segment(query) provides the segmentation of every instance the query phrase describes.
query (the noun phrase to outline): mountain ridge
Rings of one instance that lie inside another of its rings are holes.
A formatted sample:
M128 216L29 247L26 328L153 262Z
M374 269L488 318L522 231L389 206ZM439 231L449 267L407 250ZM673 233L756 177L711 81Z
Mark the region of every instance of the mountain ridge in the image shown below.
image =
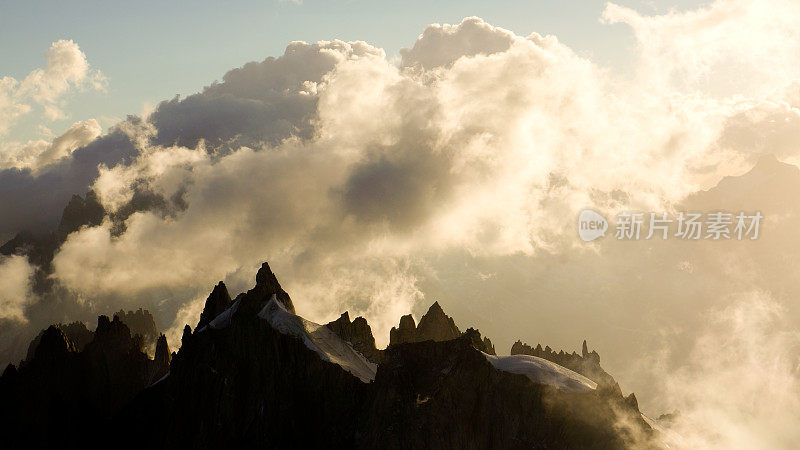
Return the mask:
M351 322L347 313L327 325L317 325L296 315L290 297L282 288L266 262L257 273L255 287L237 296L223 311L219 306L228 302L222 282L212 290L196 329L185 326L180 349L171 355L163 333L157 340L154 360L141 350L141 335L133 335L120 318L100 316L92 341L80 351L59 327L48 327L32 360L17 368L10 364L0 379L0 393L11 404L0 421L15 448L34 448L42 444L70 445L91 437L100 441L126 435L125 448L210 448L220 446L399 448L422 446L433 448L466 448L540 446L555 448L624 448L634 436L651 436L655 433L642 418L637 406L617 390L595 388L585 383L580 390L565 389L565 380L580 380L579 375L568 368L527 355L493 357L488 352L487 340L473 327L462 333L437 302L414 328L414 341L392 343L384 350L375 349L370 327L362 317ZM49 422L41 417L70 416L70 420L43 432L35 424ZM374 367L373 375L366 376L351 364ZM84 384L80 375L89 372L93 384ZM632 429L619 430L619 421L631 424ZM360 354L358 348L365 349L377 363ZM81 398L94 399L88 408ZM148 433L132 433L143 428Z

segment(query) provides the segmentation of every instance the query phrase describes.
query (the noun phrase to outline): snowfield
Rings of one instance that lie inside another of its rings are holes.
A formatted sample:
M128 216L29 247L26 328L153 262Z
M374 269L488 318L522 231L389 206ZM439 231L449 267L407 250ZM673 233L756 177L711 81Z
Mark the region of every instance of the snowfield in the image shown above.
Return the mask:
M557 364L539 357L527 355L495 356L484 353L484 355L491 364L499 370L511 373L525 375L532 381L536 383L553 386L565 392L589 392L596 389L597 384L589 379L575 372Z
M353 349L351 345L340 338L332 331L328 327L314 323L287 311L274 294L259 313L258 317L267 320L278 332L300 338L308 348L318 353L323 360L337 364L367 384L374 380L378 365L370 362L358 352Z

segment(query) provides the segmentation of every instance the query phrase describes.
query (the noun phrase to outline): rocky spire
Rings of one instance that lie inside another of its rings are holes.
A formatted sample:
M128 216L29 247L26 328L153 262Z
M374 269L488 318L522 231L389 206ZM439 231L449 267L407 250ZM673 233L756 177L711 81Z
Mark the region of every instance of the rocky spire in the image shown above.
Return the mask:
M409 342L415 342L416 325L412 316L409 314L401 317L399 324L397 328L393 327L390 331L390 341L389 345L392 345Z
M82 351L85 346L92 340L94 335L92 331L88 330L83 322L76 321L68 324L61 324L53 325L61 330L67 338L74 346L76 351ZM46 329L43 329L30 343L27 351L25 360L29 361L33 359L37 348Z
M462 335L452 318L446 315L438 302L434 302L431 306L428 311L420 320L419 324L415 326L414 320L411 315L402 316L398 328L393 328L390 332L390 345L408 342L420 342L429 340L438 341L445 341L457 338Z
M55 326L51 326L44 331L41 337L39 344L35 350L35 359L40 362L49 361L55 361L60 360L70 353L76 351L74 345L67 337L61 329Z
M471 340L473 347L485 353L492 355L496 355L495 349L491 341L488 337L481 337L479 330L473 328L469 328L462 334Z
M197 329L204 327L221 313L231 306L232 301L224 282L220 281L214 288L207 299L196 328Z
M121 321L117 315L111 321L105 314L98 317L98 325L95 331L94 340L87 346L98 346L110 352L127 351L134 343L128 326Z
M114 314L129 328L132 335L141 335L145 347L150 348L156 343L158 333L154 318L150 312L140 307L137 311L127 311L121 310Z
M435 341L444 341L458 338L461 334L453 319L445 314L438 302L434 302L431 306L426 314L421 318L417 328L416 337L416 341L434 340Z
M58 232L65 236L70 233L78 230L82 226L86 225L91 226L96 226L100 224L105 216L105 212L103 207L98 200L93 190L86 193L85 199L77 195L73 195L71 199L65 208L58 226Z
M496 355L496 351L494 346L490 339L484 335L483 340L483 344L485 349L484 351L489 354L492 355Z
M152 380L156 381L165 375L169 370L171 356L167 340L164 334L160 334L157 340L154 361L153 359L154 367Z
M325 325L343 340L349 342L353 347L357 351L373 363L380 363L381 352L376 347L375 340L370 327L366 320L362 317L358 317L351 322L349 316L349 312L344 312L338 319Z
M186 324L183 330L183 332L181 340L181 346L185 345L191 337L192 336L192 332L191 327L187 324Z
M533 348L526 344L518 340L512 346L511 351L511 355L522 354L534 356L554 362L560 365L583 375L598 383L602 387L607 388L611 388L615 391L619 390L618 386L614 379L600 366L600 359L599 354L595 351L589 351L587 341L582 342L581 356L575 352L567 353L562 350L556 353L547 345L543 350L540 344Z
M254 289L249 291L258 294L260 300L268 300L274 294L278 300L284 305L289 312L295 314L296 312L290 297L281 287L275 275L270 268L267 262L264 262L256 275L256 285Z

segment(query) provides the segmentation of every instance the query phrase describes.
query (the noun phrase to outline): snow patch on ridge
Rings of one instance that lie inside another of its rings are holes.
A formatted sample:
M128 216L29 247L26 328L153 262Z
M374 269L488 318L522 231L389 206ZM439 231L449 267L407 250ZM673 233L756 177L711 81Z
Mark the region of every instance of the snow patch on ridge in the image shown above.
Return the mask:
M497 369L506 372L524 375L535 383L553 386L565 392L589 392L596 389L597 384L589 379L571 370L543 358L527 355L496 356L483 353L489 362Z
M283 334L294 336L302 340L307 347L319 354L323 360L337 364L366 383L373 381L377 370L377 365L370 362L347 342L343 340L326 326L317 324L287 311L283 304L279 302L274 294L258 314L260 318L267 320L276 330Z
M221 313L210 322L209 325L212 329L219 329L226 328L230 325L233 315L237 310L239 306L241 298L239 298L227 309Z
M237 297L236 301L229 307L212 320L206 325L196 330L196 332L203 332L209 327L213 329L223 329L229 327L233 316L237 310L241 299Z

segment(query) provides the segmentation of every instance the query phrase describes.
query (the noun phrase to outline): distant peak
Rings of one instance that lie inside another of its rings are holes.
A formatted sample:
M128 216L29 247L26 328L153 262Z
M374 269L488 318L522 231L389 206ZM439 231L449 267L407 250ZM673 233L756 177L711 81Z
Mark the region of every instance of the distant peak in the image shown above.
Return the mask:
M797 167L791 164L780 161L774 154L766 153L759 157L755 164L749 173L762 173L773 174L780 171L788 171L786 170L798 171Z
M761 155L757 161L756 165L768 164L772 164L772 165L781 163L774 154L770 153L766 153L762 155Z
M430 307L425 315L446 315L443 309L440 304L436 300Z

